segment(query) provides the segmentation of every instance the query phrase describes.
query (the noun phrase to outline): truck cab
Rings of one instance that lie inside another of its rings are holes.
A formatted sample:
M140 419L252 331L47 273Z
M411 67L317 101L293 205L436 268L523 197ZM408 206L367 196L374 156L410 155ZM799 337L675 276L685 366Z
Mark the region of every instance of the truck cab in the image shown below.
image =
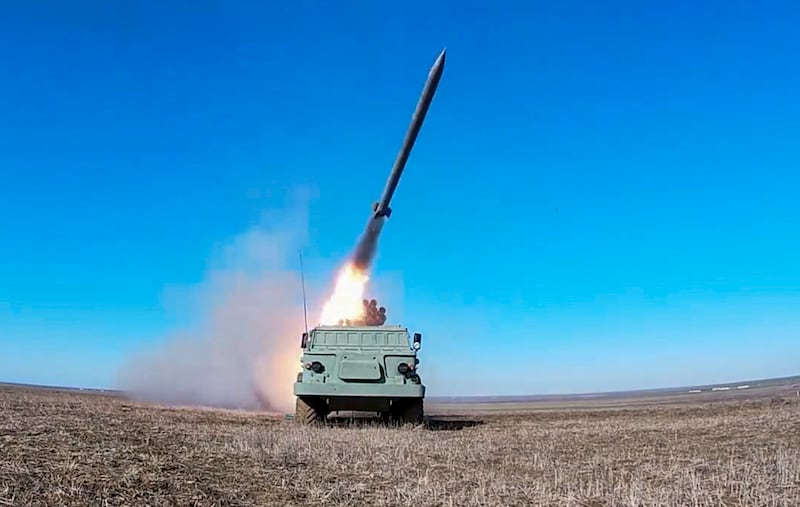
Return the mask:
M294 385L296 400L295 420L305 424L324 420L330 412L343 410L379 412L384 420L418 423L422 421L425 388L418 373L419 360L416 355L421 346L421 334L410 335L406 327L386 325L337 325L333 326L319 326L302 335L301 344L302 351L301 368Z

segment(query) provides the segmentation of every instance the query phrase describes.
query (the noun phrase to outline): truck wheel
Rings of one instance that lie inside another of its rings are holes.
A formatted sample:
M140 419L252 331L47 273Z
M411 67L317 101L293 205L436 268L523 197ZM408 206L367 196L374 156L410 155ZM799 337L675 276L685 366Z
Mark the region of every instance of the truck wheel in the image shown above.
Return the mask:
M401 420L406 423L419 424L423 422L423 400L421 399L411 401L403 407L401 414Z
M314 406L299 397L296 400L295 421L301 424L307 425L321 422L324 418L324 414Z

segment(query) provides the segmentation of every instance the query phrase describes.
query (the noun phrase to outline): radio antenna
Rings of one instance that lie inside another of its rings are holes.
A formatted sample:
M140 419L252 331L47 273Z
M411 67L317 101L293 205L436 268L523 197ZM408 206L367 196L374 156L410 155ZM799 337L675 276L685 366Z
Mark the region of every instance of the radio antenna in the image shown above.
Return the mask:
M301 274L301 279L303 302L304 322L306 335L308 332L308 326L307 309L306 294L304 276L304 270L303 263L302 250L299 250L299 255Z

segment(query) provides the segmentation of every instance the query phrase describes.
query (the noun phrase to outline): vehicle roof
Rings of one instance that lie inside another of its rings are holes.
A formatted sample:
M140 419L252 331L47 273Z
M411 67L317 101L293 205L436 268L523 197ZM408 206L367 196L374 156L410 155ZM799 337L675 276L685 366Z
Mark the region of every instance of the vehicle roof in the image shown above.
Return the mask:
M315 327L314 330L339 331L407 331L406 327L398 325L367 326L357 326L335 325L321 325Z

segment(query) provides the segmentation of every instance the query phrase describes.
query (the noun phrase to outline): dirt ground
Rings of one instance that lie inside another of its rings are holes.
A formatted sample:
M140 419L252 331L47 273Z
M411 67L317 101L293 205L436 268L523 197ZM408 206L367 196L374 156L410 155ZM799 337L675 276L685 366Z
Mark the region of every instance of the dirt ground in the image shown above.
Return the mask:
M800 506L800 401L790 396L702 403L579 409L515 410L504 413L472 411L429 416L423 426L388 427L377 423L339 419L322 428L301 427L278 416L212 410L163 408L134 403L114 396L0 386L0 505L374 505L467 506L473 505L678 506Z

